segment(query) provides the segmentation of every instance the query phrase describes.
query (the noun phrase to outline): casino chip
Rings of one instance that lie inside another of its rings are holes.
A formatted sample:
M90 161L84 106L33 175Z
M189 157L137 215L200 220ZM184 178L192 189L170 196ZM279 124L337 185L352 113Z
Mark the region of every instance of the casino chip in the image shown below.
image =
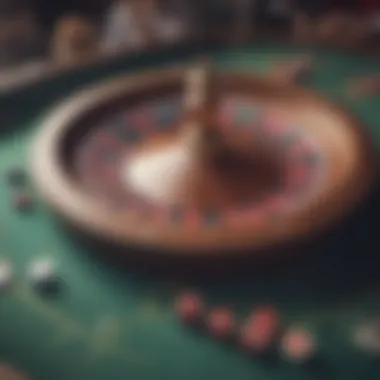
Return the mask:
M365 323L359 326L355 331L353 336L353 340L356 345L357 346L364 351L368 353L376 356L380 356L380 319L375 319L375 320Z
M281 350L284 357L288 360L295 363L303 363L308 362L315 357L316 353L316 345L315 340L313 336L310 332L305 329L297 328L289 329L284 335L281 341Z
M1 261L0 264L0 290L4 290L8 289L12 282L13 278L13 271L12 267L9 262Z
M188 323L194 323L199 322L202 318L204 310L204 303L202 299L199 294L193 293L187 293L179 296L175 303L175 309L177 314L181 321Z
M213 337L220 339L226 339L232 337L235 331L236 323L236 319L235 314L230 308L224 307L222 308L218 308L211 311L207 317L207 326L208 330Z
M58 282L58 278L55 264L52 260L46 259L42 259L31 263L28 271L28 275L31 281L36 288L38 290L46 292L50 292L57 289Z
M253 312L252 315L247 318L240 331L239 341L243 348L244 348L249 352L255 354L265 354L271 349L275 339L279 332L280 328L280 316L277 310L271 307L264 307L266 308L261 308Z

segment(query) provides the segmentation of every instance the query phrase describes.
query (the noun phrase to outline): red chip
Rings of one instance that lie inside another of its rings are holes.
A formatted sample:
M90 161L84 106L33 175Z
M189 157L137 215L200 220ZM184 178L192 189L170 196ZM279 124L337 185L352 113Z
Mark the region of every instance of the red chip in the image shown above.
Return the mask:
M213 336L220 339L231 337L234 331L235 331L236 321L235 313L229 308L225 307L226 308L220 308L212 310L209 314L207 318L207 326L210 333Z
M296 362L304 362L310 360L315 354L316 347L315 342L312 336L308 331L301 329L295 329L291 330L285 334L282 340L281 347L284 354L289 360Z
M267 329L269 328L278 330L280 323L280 315L278 311L278 310L273 307L263 307L258 309L250 316L251 320L253 320L263 328Z
M203 301L199 295L193 293L189 293L180 296L177 300L175 305L177 314L181 320L187 323L192 323L198 321L202 316L204 308L204 304Z
M268 351L272 345L280 328L280 315L276 309L270 307L266 308L263 308L256 311L247 319L247 321L243 326L240 333L240 343L247 349L255 353L264 353Z

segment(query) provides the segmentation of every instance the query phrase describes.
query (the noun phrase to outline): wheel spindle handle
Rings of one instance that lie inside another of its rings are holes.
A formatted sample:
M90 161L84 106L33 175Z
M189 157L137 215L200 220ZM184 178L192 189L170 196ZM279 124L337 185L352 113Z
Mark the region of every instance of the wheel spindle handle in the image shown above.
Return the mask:
M208 59L204 59L194 67L190 68L186 76L185 81L184 111L185 113L183 129L183 135L186 140L187 146L192 147L196 146L199 149L208 153L215 151L220 144L221 139L215 124L216 114L219 97L219 91L217 83L217 77L214 72Z

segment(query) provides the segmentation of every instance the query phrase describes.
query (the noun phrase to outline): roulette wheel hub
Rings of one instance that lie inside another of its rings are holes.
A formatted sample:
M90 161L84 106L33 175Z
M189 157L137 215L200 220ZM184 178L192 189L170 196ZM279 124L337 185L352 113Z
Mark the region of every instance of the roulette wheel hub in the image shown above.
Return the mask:
M242 251L258 253L285 243L292 242L328 227L356 205L368 191L373 178L372 151L358 121L333 104L298 86L265 78L226 72L216 72L203 62L194 67L164 69L124 78L119 78L81 93L54 110L46 120L33 150L33 171L36 182L44 197L59 213L81 228L123 245L139 245L170 254L187 256L202 252L214 253ZM162 105L155 106L157 99L173 98L179 116L161 127L155 113ZM128 112L117 118L114 113L126 107Z

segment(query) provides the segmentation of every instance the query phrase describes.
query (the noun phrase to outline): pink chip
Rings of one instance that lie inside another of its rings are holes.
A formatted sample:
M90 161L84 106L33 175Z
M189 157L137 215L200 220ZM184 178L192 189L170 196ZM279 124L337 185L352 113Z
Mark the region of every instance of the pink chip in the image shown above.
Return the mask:
M226 307L224 308L220 308L212 310L209 314L207 320L207 324L210 334L216 338L220 339L224 339L232 336L235 329L236 321L235 315L233 311Z
M177 314L181 320L187 323L193 323L198 321L202 316L204 309L204 305L203 301L200 296L194 293L187 293L189 294L184 294L179 297L176 301L176 305L175 306Z
M307 330L299 329L295 329L287 332L284 336L281 344L284 355L290 360L296 362L304 362L309 360L315 355L316 347L315 342L313 337Z
M260 331L252 329L245 329L241 331L240 341L241 345L250 352L257 354L263 354L267 352L271 348L272 342L272 336L269 332L264 330Z
M277 310L271 307L266 307L264 308L260 308L251 315L243 326L240 333L240 343L244 348L253 353L262 354L268 351L271 347L280 329L280 316Z

